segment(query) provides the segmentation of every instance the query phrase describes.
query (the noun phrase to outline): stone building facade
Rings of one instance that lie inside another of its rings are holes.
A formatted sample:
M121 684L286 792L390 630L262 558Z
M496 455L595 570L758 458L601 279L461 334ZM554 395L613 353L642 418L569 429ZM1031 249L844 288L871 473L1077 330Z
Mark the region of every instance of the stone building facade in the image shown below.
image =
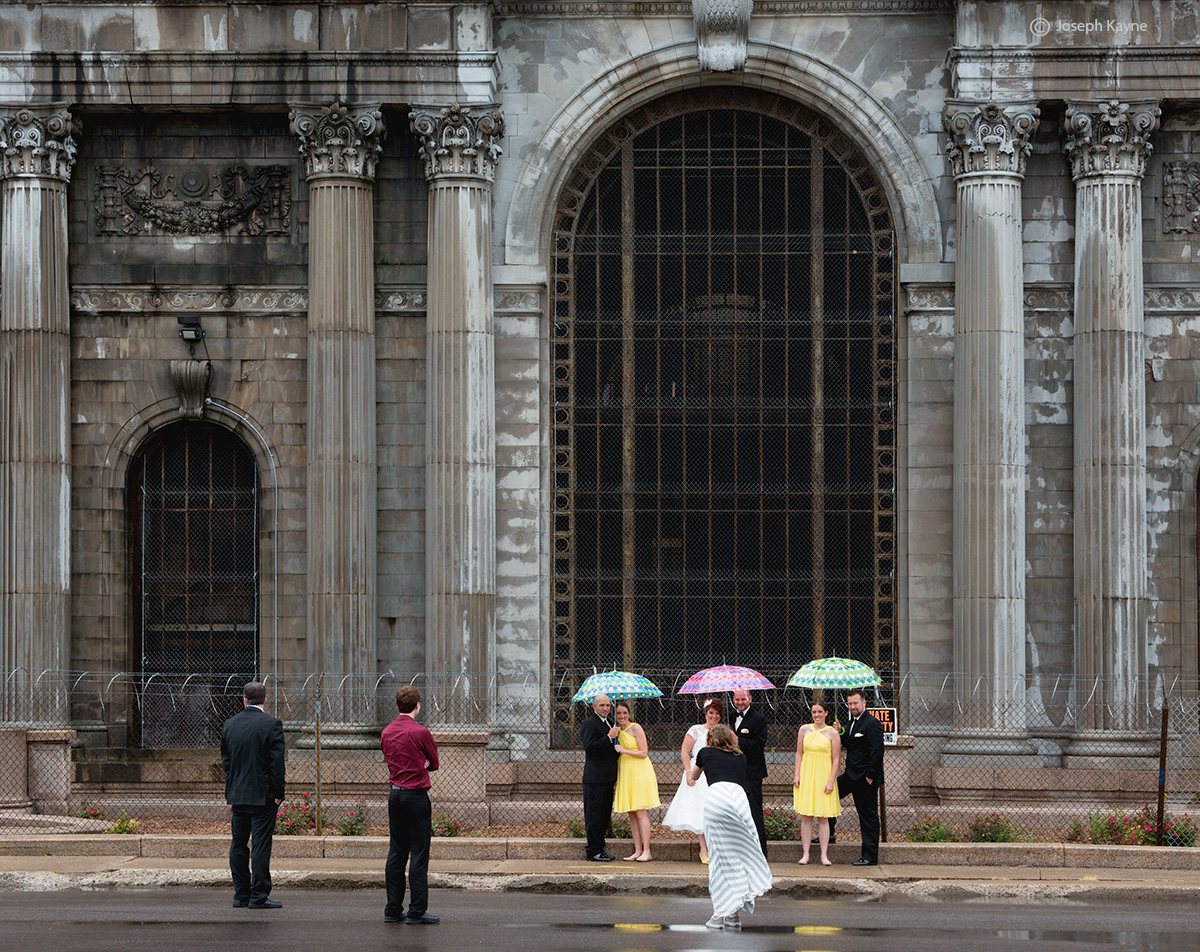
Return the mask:
M863 656L891 679L960 673L970 713L940 740L947 758L970 748L1033 757L1032 735L1065 717L1041 686L1071 678L1106 698L1063 745L1129 736L1147 678L1197 676L1197 471L1200 460L1200 157L1200 13L1192 3L986 0L762 0L347 3L45 0L0 8L3 248L0 281L0 666L15 686L41 672L257 671L368 679L389 670L451 677L446 718L547 735L565 674L597 663L678 669L740 658L781 670L821 653ZM77 730L80 743L108 747L151 742L131 727L54 702L33 711L16 688L5 694L5 722ZM327 717L349 746L370 712L349 701ZM182 565L210 580L207 591L161 588L157 572ZM202 661L172 624L222 633ZM735 503L717 500L724 458L742 461ZM206 556L183 517L209 519ZM768 473L773 446L788 444L781 476ZM687 389L708 395L668 418ZM669 489L671 459L693 468ZM703 429L720 437L693 456ZM739 565L716 570L727 548Z

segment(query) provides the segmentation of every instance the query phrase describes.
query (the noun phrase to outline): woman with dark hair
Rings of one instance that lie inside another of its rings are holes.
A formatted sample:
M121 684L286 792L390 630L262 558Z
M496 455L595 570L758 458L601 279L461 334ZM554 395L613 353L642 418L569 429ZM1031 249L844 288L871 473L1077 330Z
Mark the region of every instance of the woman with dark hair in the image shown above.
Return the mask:
M703 773L707 778L709 789L704 812L704 828L709 850L709 889L714 913L705 925L712 929L741 930L740 913L753 913L756 898L769 890L772 883L771 873L763 854L743 783L746 776L746 760L738 746L736 735L727 724L720 723L709 729L706 746L697 754L696 765L689 774L695 781Z
M676 830L684 830L697 833L701 862L707 864L709 857L703 826L704 803L707 797L708 785L703 773L697 781L690 777L691 770L695 765L696 755L705 747L708 733L712 727L724 721L724 703L718 699L708 699L703 707L705 722L691 727L685 735L680 750L683 772L680 784L662 821L662 826Z
M840 816L841 808L837 792L836 768L840 761L841 745L837 731L828 725L826 707L822 702L814 702L811 707L813 723L800 727L797 738L794 777L794 808L801 818L802 865L808 863L813 820L814 815L818 820L821 865L831 865L828 855L829 831L829 818Z
M649 809L660 805L657 780L653 765L648 756L648 742L643 728L630 720L630 708L627 702L617 701L613 711L619 732L616 741L619 758L614 804L614 811L629 813L634 852L624 859L646 862L651 860Z

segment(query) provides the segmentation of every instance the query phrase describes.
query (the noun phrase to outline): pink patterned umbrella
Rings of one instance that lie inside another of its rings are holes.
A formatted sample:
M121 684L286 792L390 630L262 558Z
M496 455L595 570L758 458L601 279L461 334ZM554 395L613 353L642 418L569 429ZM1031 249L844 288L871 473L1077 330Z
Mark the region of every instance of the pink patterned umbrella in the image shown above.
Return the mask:
M728 665L722 665L702 670L691 676L678 690L678 694L714 694L734 691L738 689L774 689L774 684L756 670L747 667Z

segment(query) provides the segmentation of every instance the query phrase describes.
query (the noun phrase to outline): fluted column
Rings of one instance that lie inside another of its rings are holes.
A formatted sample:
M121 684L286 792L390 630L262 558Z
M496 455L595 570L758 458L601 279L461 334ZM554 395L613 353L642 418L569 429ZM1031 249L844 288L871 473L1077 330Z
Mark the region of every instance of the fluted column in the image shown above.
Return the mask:
M1075 669L1080 704L1071 755L1098 753L1094 743L1102 739L1105 750L1148 755L1157 751L1157 744L1133 741L1128 732L1146 726L1149 697L1145 697L1147 577L1146 461L1141 184L1151 147L1148 138L1158 127L1160 111L1156 103L1125 104L1114 100L1106 104L1068 104L1063 125L1076 188L1074 376L1074 527ZM1089 733L1115 731L1117 737Z
M324 673L325 743L356 744L356 731L374 721L373 676L376 668L377 484L373 239L373 183L385 127L378 105L346 106L336 103L327 106L298 104L291 109L291 129L299 137L309 185L309 294L307 374L307 485L308 657L311 669Z
M70 473L69 416L70 344L68 289L67 187L75 162L74 122L65 106L0 109L0 147L3 151L3 228L0 260L0 552L0 722L28 726L65 726L68 720L63 672L70 666Z
M411 126L420 141L429 191L426 477L426 669L448 679L448 708L443 716L458 723L487 720L487 681L494 664L496 573L495 407L493 297L491 270L491 190L504 129L503 116L492 106L454 106L444 108L416 106L410 114Z
M1025 522L1024 343L1021 214L1021 185L1039 111L1031 105L951 102L942 116L950 137L949 160L957 185L957 250L955 288L953 522L954 666L958 677L955 729L947 754L1031 753L1025 733L1024 680L1025 644Z

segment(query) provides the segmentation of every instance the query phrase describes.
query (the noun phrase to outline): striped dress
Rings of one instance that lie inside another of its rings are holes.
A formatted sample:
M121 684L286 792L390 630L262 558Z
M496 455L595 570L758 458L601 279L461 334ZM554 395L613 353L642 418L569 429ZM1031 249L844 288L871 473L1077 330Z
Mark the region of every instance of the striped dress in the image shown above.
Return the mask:
M728 916L742 912L753 913L756 898L766 893L772 886L771 873L761 848L745 791L741 784L725 780L711 781L704 809L704 828L710 857L709 868L709 887L714 916ZM699 759L712 765L714 753L730 757L726 752L706 749Z

